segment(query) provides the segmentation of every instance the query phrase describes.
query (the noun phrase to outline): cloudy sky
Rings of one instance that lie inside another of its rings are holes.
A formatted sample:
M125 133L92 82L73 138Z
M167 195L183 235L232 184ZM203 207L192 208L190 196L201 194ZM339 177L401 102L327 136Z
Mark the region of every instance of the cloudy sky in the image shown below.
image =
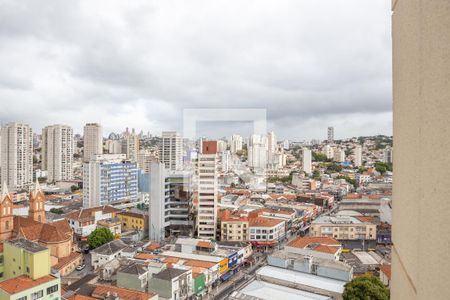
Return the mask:
M0 119L2 123L17 121L30 123L37 132L44 126L57 123L70 125L80 133L85 122L100 122L104 127L105 135L112 131L120 132L127 126L157 134L164 130L182 130L183 108L262 108L267 110L268 128L274 130L279 138L298 140L326 137L326 126L333 125L338 138L361 135L392 134L390 0L266 0L140 1L74 1L0 0ZM244 133L249 126L244 123L199 124L200 133L226 135L241 128Z

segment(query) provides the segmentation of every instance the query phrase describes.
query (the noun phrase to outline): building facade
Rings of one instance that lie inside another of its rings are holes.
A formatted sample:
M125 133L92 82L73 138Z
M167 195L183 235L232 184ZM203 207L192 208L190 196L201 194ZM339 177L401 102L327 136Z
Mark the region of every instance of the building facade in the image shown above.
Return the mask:
M182 143L182 139L179 133L172 131L166 131L162 133L162 137L159 152L160 161L165 164L165 167L170 170L181 170L183 166L182 155L183 150Z
M205 239L215 239L216 237L218 189L217 174L217 146L215 141L204 141L202 148L203 152L198 155L198 200L197 225L198 237Z
M31 127L29 125L21 123L9 123L1 127L1 147L0 151L1 167L1 178L2 182L5 182L10 190L26 189L32 184L33 178L33 136Z
M137 201L138 195L138 172L137 163L125 159L125 154L106 154L104 155L94 155L91 160L83 165L83 207L87 208L96 206L128 202L133 202Z
M84 126L83 145L83 156L84 162L88 162L93 155L103 154L103 138L102 134L103 134L102 126L97 123L88 123Z
M53 125L43 128L42 133L41 159L42 163L42 170L47 170L47 182L64 181L68 181L73 180L73 159L74 149L73 130L71 127L64 125Z

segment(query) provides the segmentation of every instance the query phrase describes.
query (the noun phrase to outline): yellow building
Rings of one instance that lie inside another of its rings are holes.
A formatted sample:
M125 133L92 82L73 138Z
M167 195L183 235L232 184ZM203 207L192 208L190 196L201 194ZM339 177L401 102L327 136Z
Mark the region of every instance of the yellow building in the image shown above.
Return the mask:
M29 276L33 281L50 273L50 254L49 249L37 243L29 241L25 239L17 239L13 240L7 241L4 244L4 280L23 275Z
M248 231L249 223L247 218L232 218L221 221L221 241L244 241L248 240Z
M121 221L122 227L122 232L137 230L145 231L146 232L148 228L148 217L144 214L132 212L124 211L125 212L120 212L116 214L116 217Z

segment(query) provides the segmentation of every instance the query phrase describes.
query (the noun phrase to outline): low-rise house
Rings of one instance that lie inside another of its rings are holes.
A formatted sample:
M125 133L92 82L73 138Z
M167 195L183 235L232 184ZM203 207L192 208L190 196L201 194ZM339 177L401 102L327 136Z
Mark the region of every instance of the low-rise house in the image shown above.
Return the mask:
M143 263L136 262L132 262L120 268L117 272L117 286L128 289L140 291L144 292L147 291L148 277L148 270L147 266Z
M121 234L121 221L116 217L114 218L101 220L97 222L97 226L101 228L106 228L110 230L114 236L120 236Z
M83 208L77 211L74 211L65 215L65 217L68 221L69 225L73 230L76 235L81 238L85 238L93 231L97 228L97 224L99 221L114 218L115 216L120 210L116 209L111 206L100 206L98 207L89 208L85 209Z
M340 254L342 250L342 245L336 240L332 238L328 237L298 237L291 241L285 246L285 250L290 253L295 253L305 255L309 255L320 258L331 259L338 260Z
M192 274L192 270L188 269L168 268L156 274L153 274L152 278L149 283L149 291L153 293L157 294L162 298L170 300L186 299L192 295L193 293Z
M94 270L111 261L116 258L120 258L123 250L129 246L120 240L114 240L95 249L91 251L91 262Z
M142 213L133 212L127 211L124 211L117 213L117 216L121 222L122 226L122 231L131 231L138 230L146 232L148 231L148 216Z

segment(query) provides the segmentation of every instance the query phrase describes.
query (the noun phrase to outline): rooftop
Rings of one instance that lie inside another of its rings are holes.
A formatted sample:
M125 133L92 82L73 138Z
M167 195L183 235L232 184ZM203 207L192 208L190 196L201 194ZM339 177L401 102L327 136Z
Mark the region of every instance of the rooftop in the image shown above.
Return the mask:
M342 294L344 290L344 286L346 282L337 280L314 275L280 268L269 266L264 266L256 272L258 276L263 276L267 278L275 278L289 283L290 284L298 284L315 288L321 290Z
M167 268L162 271L158 273L153 275L153 278L156 278L164 280L170 280L179 276L189 271L190 270L186 270L174 268Z
M119 299L124 300L147 300L152 298L156 296L155 294L136 291L109 285L97 285L92 293L92 296L97 298L99 297L102 299L109 295L117 295Z
M118 272L124 273L137 275L141 275L147 273L147 269L145 265L145 264L134 262L133 263L126 265L119 269Z
M121 240L114 240L97 248L91 251L98 254L107 255L111 255L116 253L128 247L128 245Z
M314 264L344 271L349 272L347 271L351 271L352 267L348 264L337 260L332 259L328 259L317 257L308 256L300 254L287 252L286 250L279 250L270 255L270 256L278 258L287 259L293 259L298 261L302 261L308 258L311 259Z
M11 295L21 292L46 283L55 280L59 279L51 275L47 275L34 280L27 276L24 275L16 277L0 282L0 289Z
M39 244L25 239L19 238L20 239L11 240L6 242L8 243L29 252L35 253L47 250L47 248Z

